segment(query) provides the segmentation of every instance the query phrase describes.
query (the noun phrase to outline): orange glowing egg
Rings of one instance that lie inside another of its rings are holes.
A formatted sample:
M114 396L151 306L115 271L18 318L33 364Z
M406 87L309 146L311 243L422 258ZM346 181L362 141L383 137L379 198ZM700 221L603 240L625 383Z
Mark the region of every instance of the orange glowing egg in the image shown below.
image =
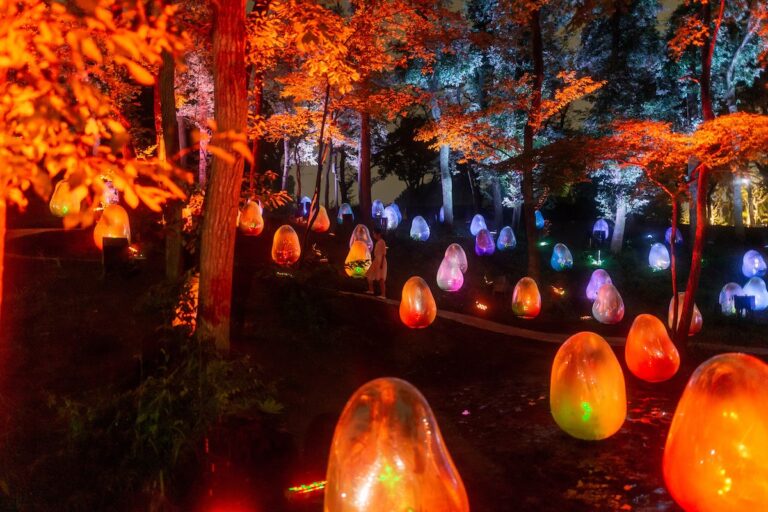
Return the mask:
M625 383L621 367L610 346L601 336L591 332L581 332L572 336L561 346L556 355L552 366L550 388L550 403L551 413L557 424L567 433L574 437L585 440L598 440L608 438L620 429L626 417L626 396Z
M313 232L323 233L329 230L330 226L330 219L327 212L326 208L324 206L320 206L318 214L311 228Z
M429 286L421 277L414 276L407 280L403 288L401 301L399 309L400 318L405 325L411 328L423 328L428 326L436 319L437 307Z
M525 319L533 319L541 312L541 297L536 281L529 277L523 277L516 285L513 291L512 304L512 309L515 315Z
M625 346L625 360L629 369L636 377L649 382L661 382L669 379L674 376L680 365L679 353L672 342L662 321L654 316L646 314L641 314L636 317L630 329Z
M251 236L258 236L263 231L264 225L264 221L262 215L262 208L257 202L249 200L244 207L240 214L238 222L239 228L243 234Z
M324 503L324 512L395 512L417 511L440 512L469 512L469 503L463 483L443 440L437 423L427 401L415 387L403 380L392 378L380 378L366 384L357 390L347 403L338 421L332 441L327 472Z
M93 236L95 244L99 249L103 249L103 238L126 238L130 244L131 235L129 218L125 209L121 205L113 204L104 208L101 216L94 229Z
M768 503L768 387L768 365L755 357L738 353L729 353L716 356L701 364L692 375L678 404L668 435L663 458L663 471L667 488L674 499L684 510L706 512L764 511Z
M70 188L70 183L66 180L62 180L57 183L50 200L49 207L52 214L58 217L64 217L67 215L80 213L81 204L87 194L87 188L84 186L75 187L74 189Z
M370 252L366 243L360 240L353 242L345 261L345 271L348 276L361 278L365 276L372 263Z
M274 233L272 248L272 258L275 263L282 266L288 266L297 262L301 254L301 246L298 236L292 227L288 225L283 225Z

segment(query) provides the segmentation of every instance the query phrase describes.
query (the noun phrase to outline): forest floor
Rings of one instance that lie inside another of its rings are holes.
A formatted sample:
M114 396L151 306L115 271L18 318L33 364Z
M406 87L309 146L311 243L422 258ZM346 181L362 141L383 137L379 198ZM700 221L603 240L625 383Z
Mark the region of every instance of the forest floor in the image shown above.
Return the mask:
M606 441L586 442L571 438L557 427L549 412L548 394L550 366L558 345L494 334L440 318L428 329L410 330L399 321L397 308L383 302L336 294L335 290L361 291L365 284L343 277L338 263L346 251L346 234L320 238L318 247L334 264L315 263L309 270L276 273L267 260L271 232L259 238L238 240L234 296L233 355L249 355L260 364L266 380L274 381L284 410L261 441L268 456L241 464L237 456L221 464L218 491L243 511L321 511L321 496L285 501L285 490L292 485L322 480L334 425L347 399L361 384L381 376L399 377L413 383L429 401L468 493L472 510L677 510L664 488L661 472L662 449L677 399L693 369L712 354L697 347L695 340L765 344L761 322L735 324L712 316L712 304L704 305L704 330L692 343L678 374L666 383L650 385L637 380L625 369L629 416L620 431ZM9 243L7 264L2 343L0 351L0 428L0 510L59 510L70 510L67 492L92 493L82 467L63 467L42 479L34 467L44 456L61 448L60 434L55 428L51 397L77 397L100 388L125 386L135 378L136 365L164 318L143 303L161 278L160 259L152 256L134 274L103 280L98 255L88 246L89 232L66 233L44 233ZM624 336L635 314L648 311L663 318L668 300L668 276L647 272L637 263L637 275L622 271L642 260L642 249L610 262L627 307L626 319L617 326L603 326L581 317L589 314L589 303L579 297L591 270L584 256L574 251L577 263L573 272L556 274L544 269L542 289L559 284L571 292L562 303L545 293L542 317L527 323L505 311L507 297L493 294L489 282L506 273L513 284L524 272L521 247L512 255L499 254L487 259L475 258L464 238L471 265L464 291L452 296L433 290L441 308L475 314L477 300L489 303L488 319L559 334L591 329L607 336ZM411 275L423 275L431 285L447 238L438 243L416 244L400 239L390 241L390 298L398 299L402 283ZM15 464L18 475L37 475L23 486L24 497L1 472ZM188 488L180 510L197 510L206 489ZM731 267L732 255L712 255L709 270ZM724 276L702 281L703 290L719 289ZM623 366L623 350L614 349Z

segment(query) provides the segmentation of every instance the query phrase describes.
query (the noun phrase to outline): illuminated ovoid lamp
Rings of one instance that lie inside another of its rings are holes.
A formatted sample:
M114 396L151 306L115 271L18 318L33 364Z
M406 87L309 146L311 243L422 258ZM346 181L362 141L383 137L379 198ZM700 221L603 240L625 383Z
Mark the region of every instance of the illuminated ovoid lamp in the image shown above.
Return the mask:
M99 249L103 249L103 238L126 238L130 244L131 235L129 218L125 209L121 205L114 204L105 207L99 220L94 229L93 236L95 244Z
M441 206L439 211L438 218L438 219L440 223L444 223L445 219L444 206Z
M352 232L349 243L350 249L355 241L362 241L368 246L369 250L373 250L373 241L371 237L370 232L367 227L363 224L359 224L355 226Z
M274 234L271 254L274 262L281 266L288 266L297 262L301 254L301 247L298 235L290 225L282 225Z
M552 366L550 386L550 404L551 414L560 428L573 437L585 440L600 440L609 437L619 430L626 417L626 394L624 378L621 367L609 344L600 336L591 332L581 332L572 336L561 346L556 355Z
M681 232L679 228L676 230L676 234L675 238L676 244L680 244L683 242L683 238ZM670 227L666 230L665 235L665 239L666 243L671 245L671 238L672 228Z
M602 240L608 240L610 231L609 223L604 219L598 219L595 223L593 227L593 237L598 238L602 237Z
M550 262L553 269L557 271L560 271L572 268L573 264L573 258L571 253L565 244L557 243L554 247Z
M413 276L407 280L403 288L401 302L399 308L399 314L402 322L407 326L411 328L424 328L428 326L436 319L437 307L428 284L421 277Z
M758 252L754 250L749 250L743 255L742 271L743 275L748 278L765 276L766 271L766 263L762 255Z
M311 228L313 232L323 233L328 231L330 227L330 220L326 208L321 205L319 211Z
M654 243L651 247L648 258L649 264L651 268L658 271L661 270L666 270L670 265L670 254L666 246L660 243Z
M500 231L497 240L496 245L498 250L502 251L514 249L516 246L516 238L514 232L511 227L505 225Z
M662 321L654 316L646 314L641 314L636 317L630 329L625 346L625 360L628 368L636 377L649 382L661 382L669 379L674 376L680 365L679 353L672 342Z
M260 235L264 227L264 221L262 215L262 207L255 201L248 200L239 215L238 226L241 232L245 235L252 236L256 236Z
M444 255L444 259L450 260L456 263L461 271L461 272L465 273L468 268L467 256L462 246L457 243L452 243L447 248Z
M593 317L600 323L609 325L618 323L623 319L624 313L624 305L623 300L615 286L609 282L601 286L598 290L597 297L593 304L592 311Z
M742 288L739 284L731 282L725 285L720 292L718 302L721 308L722 313L727 316L732 316L736 314L735 302L734 297L744 295Z
M755 310L760 311L765 310L768 306L768 292L765 281L759 277L754 277L749 279L743 288L743 294L746 296L755 296Z
M533 319L541 312L541 296L536 282L531 277L524 277L518 281L513 291L512 302L512 309L514 314L519 317L526 319Z
M71 189L68 180L60 180L57 184L54 190L49 203L49 207L52 214L58 217L64 217L70 214L78 214L80 211L80 207L87 194L87 189L84 185Z
M694 302L693 314L689 328L688 336L692 336L701 331L703 324L703 319L700 311ZM672 330L672 328L676 329L677 325L673 326L674 306L674 296L670 301L668 313L668 325ZM677 322L679 323L682 315L684 299L685 299L685 292L678 292L678 307Z
M442 512L469 512L469 503L462 480L447 449L438 425L427 401L415 387L405 381L394 378L382 378L369 382L358 389L346 404L337 424L331 446L326 480L324 512L396 512L419 511Z
M495 251L495 243L493 237L490 232L486 229L482 229L476 234L475 245L475 251L478 256L492 255Z
M473 236L477 236L481 229L486 229L487 231L487 226L483 216L480 214L476 214L473 218L470 225L470 232Z
M543 229L545 224L545 222L544 218L542 214L539 210L535 210L535 225L537 229Z
M690 378L679 402L669 430L663 457L663 470L666 486L672 497L684 510L703 512L737 512L765 510L768 499L768 384L768 365L755 357L738 353L728 353L715 356L700 365Z
M586 289L586 297L593 301L597 299L598 291L603 284L612 284L612 280L606 270L600 269L596 269L592 274Z
M351 205L347 203L343 203L340 207L337 216L337 220L338 224L342 224L344 221L344 216L349 214L354 221L354 214Z
M378 200L374 200L372 204L371 209L372 217L375 218L382 217L384 213L384 205L382 201Z
M370 251L365 242L361 241L355 241L350 248L349 252L345 260L345 271L348 276L352 277L361 278L365 276L372 263Z
M389 231L393 231L398 227L400 220L398 215L395 209L390 205L385 208L383 212L383 216L386 221L386 229Z
M411 227L410 232L410 236L412 240L419 241L425 241L429 239L430 234L430 230L429 226L426 221L422 216L417 216L413 218Z
M464 276L457 261L446 256L443 259L438 269L436 281L439 288L444 291L453 292L460 290L464 282Z
M311 203L311 199L304 195L301 199L299 204L300 208L300 216L306 218L309 214Z
M403 217L398 205L394 202L389 205L390 209L391 208L396 212L398 220L398 224L402 222Z

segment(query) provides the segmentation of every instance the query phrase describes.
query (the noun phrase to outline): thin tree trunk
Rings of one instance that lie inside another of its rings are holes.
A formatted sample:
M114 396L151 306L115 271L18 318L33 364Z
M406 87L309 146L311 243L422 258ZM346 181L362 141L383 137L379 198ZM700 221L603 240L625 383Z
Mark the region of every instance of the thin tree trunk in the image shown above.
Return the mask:
M290 171L290 142L288 137L283 137L283 146L284 158L282 178L281 186L281 190L286 190L287 185L287 181Z
M697 215L698 219L692 254L690 270L686 286L685 295L680 321L677 326L677 330L675 338L679 348L685 347L693 312L693 308L700 275L706 224L706 189L708 174L708 170L702 166L699 171L697 187L698 197L697 204Z
M296 194L296 199L297 203L301 201L302 193L301 167L301 162L299 158L298 147L298 142L294 148L294 162L296 166L296 181L297 185Z
M614 228L610 246L610 249L613 254L618 254L622 251L625 227L627 208L627 204L625 198L619 197L617 203L616 216Z
M254 160L253 164L249 166L249 196L253 198L255 191L255 174L261 173L261 136L256 136L252 142L252 151ZM254 76L253 105L253 112L257 119L261 117L263 109L263 78L260 73Z
M324 203L326 210L330 210L330 206L329 202L330 198L330 176L334 169L334 151L332 142L330 142L328 150L329 156L328 167L325 173L325 184L324 199Z
M201 236L198 332L200 339L212 339L219 351L228 352L230 345L230 326L236 221L244 166L243 157L233 155L236 160L232 163L214 156L205 202ZM213 30L214 107L216 124L220 133L231 131L243 133L247 122L247 106L245 60L245 0L221 0L214 5ZM229 142L220 143L224 150L229 150Z
M492 178L492 190L494 210L494 225L497 229L501 229L503 222L503 207L502 200L501 181L499 175L494 175Z
M361 216L363 223L369 223L371 216L371 176L370 172L371 160L370 117L367 112L359 112L360 121L359 160L358 177L359 194L358 197Z
M324 139L329 106L330 92L330 84L328 83L325 91L323 112L319 135L317 168L316 173L315 186L310 207L310 212L304 236L301 253L303 259L307 251L309 236L313 225L320 211L320 194L322 183L323 166L326 150Z
M166 51L162 51L162 63L159 74L159 93L161 109L163 143L165 148L165 153L168 160L174 158L179 152L179 135L175 101L175 63L172 55ZM182 211L183 203L179 200L171 200L166 206L165 269L166 279L173 281L178 280L182 273Z
M754 227L757 225L757 221L755 211L753 205L753 189L751 181L747 186L747 205L748 223L749 227Z
M453 202L453 186L452 175L450 169L450 147L447 145L441 145L439 151L440 172L441 180L442 202L444 216L443 221L446 226L451 227L454 221Z
M524 131L524 152L530 154L533 150L534 138L540 122L542 98L543 74L543 48L540 21L540 11L537 9L530 14L529 26L531 31L532 55L534 67L531 108ZM536 206L533 187L534 171L533 165L526 165L523 171L522 180L522 188L524 208L524 220L526 229L528 264L528 275L538 282L540 273L540 265L537 245L538 235L535 223L535 212Z
M742 182L741 177L735 174L732 177L733 201L733 221L735 228L735 234L739 240L743 241L745 237L745 232L743 218Z
M673 306L673 320L672 325L673 335L674 337L674 330L678 323L678 294L677 277L676 244L673 242L676 240L679 211L678 201L676 197L672 197L671 239L673 241L670 245L670 252L671 282Z
M349 193L346 180L346 153L342 147L339 151L340 155L339 156L339 184L341 199L341 203L349 203Z

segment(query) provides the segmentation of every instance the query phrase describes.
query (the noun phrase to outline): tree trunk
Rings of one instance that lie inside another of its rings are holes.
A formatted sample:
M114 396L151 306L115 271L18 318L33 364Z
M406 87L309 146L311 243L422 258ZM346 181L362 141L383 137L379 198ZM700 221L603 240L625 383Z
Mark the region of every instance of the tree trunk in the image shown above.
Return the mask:
M0 332L5 332L6 330L2 321L3 286L4 280L4 269L5 249L6 227L6 213L7 207L6 200L0 196Z
M534 67L531 108L524 132L524 152L530 154L533 150L534 138L540 122L542 98L543 74L543 48L540 21L540 11L537 9L531 13L529 24L532 40L532 56ZM534 171L533 165L526 165L523 171L522 180L522 190L524 209L524 219L526 231L528 263L528 275L538 282L540 271L540 265L537 244L538 235L535 223L535 212L536 206L533 187Z
M358 180L359 192L358 197L362 222L368 224L371 218L371 208L372 204L371 193L371 149L370 126L370 114L363 112L359 112L360 122L359 156Z
M235 158L233 164L214 156L205 202L201 236L198 335L202 339L212 339L220 351L227 352L231 343L229 339L232 295L232 281L237 213L244 166L243 158L230 151ZM220 0L214 7L213 32L214 108L217 128L221 134L230 131L243 134L247 121L247 108L245 58L245 0ZM229 151L230 142L224 141L220 146Z
M442 199L443 215L444 213L443 221L446 226L452 227L454 222L453 203L453 185L449 159L450 155L450 147L447 145L441 145L439 151L440 173L441 181Z
M692 244L695 237L697 226L697 215L696 211L697 195L697 185L693 177L694 172L698 165L694 159L689 159L688 166L688 178L690 181L689 188L689 192L691 200L688 202L689 218L689 226L688 243Z
M286 190L287 185L287 181L290 171L290 142L288 137L283 137L283 146L284 158L282 178L281 186L281 190Z
M166 156L169 161L179 155L179 135L175 101L175 63L172 55L166 51L162 51L162 63L159 74L159 87L162 123L162 133ZM172 200L166 204L165 269L166 279L173 281L178 280L182 273L182 211L183 203L179 200Z
M252 150L254 161L253 165L249 165L249 197L253 199L255 192L255 174L261 173L261 136L256 136L252 142ZM260 119L263 109L263 78L260 74L256 74L254 78L253 103L253 112L257 119Z
M513 219L512 221L513 229L516 233L519 230L521 213L521 205L517 204L513 207Z
M678 296L677 275L676 244L673 242L676 240L679 211L678 201L676 197L672 197L671 239L673 241L670 245L671 286L672 290L673 310L673 323L672 321L673 336L674 338L674 329L678 322Z
M325 205L326 210L330 210L330 176L334 169L334 160L333 145L330 141L328 150L329 158L328 167L325 174L325 176L324 207Z
M494 211L494 225L496 229L500 230L503 224L503 209L501 185L501 178L497 175L492 176L492 191Z
M627 209L627 204L625 199L620 197L617 202L615 224L610 245L610 249L613 254L618 254L622 251Z
M743 241L745 237L745 232L743 218L742 182L742 178L737 175L732 175L733 201L733 221L735 228L735 234L740 241Z
M755 211L753 205L753 189L751 181L747 185L747 204L748 226L751 227L757 227L757 221Z
M315 186L311 202L309 216L304 236L301 254L303 259L307 252L309 237L313 225L320 211L320 195L322 183L323 166L326 153L326 146L324 140L326 124L328 115L331 86L327 83L324 98L324 104L321 124L319 134L317 168L316 173Z
M339 173L338 177L339 181L339 186L341 198L341 203L349 203L349 193L346 180L346 153L342 146L339 151Z
M302 192L301 167L301 162L299 158L299 154L298 143L294 146L294 161L296 168L296 200L298 204L301 200Z

